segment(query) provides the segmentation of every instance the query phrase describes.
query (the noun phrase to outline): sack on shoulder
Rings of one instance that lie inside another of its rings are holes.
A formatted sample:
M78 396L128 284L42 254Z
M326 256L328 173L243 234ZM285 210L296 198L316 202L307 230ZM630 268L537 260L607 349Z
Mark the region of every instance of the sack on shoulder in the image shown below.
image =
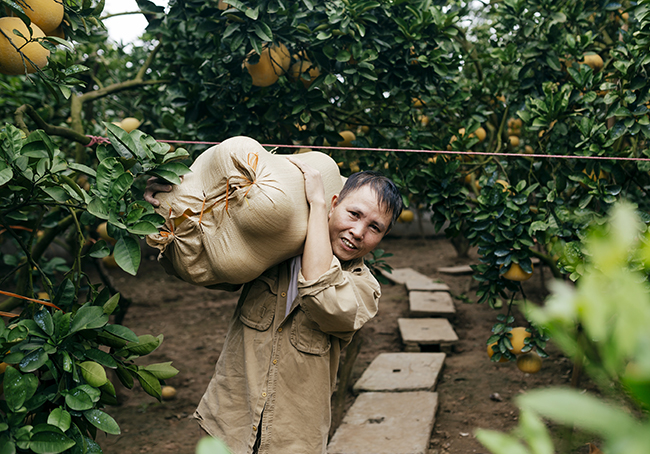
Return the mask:
M240 284L253 280L270 267L301 253L306 235L309 210L304 191L304 178L301 171L283 155L269 153L256 141L247 137L233 137L207 150L196 159L180 185L175 185L170 193L159 193L155 196L161 205L155 210L166 219L165 226L160 232L147 237L147 244L160 250L158 259L167 272L195 285L208 286L225 283ZM321 172L327 202L342 189L342 181L337 164L326 154L319 152L300 153L299 158Z

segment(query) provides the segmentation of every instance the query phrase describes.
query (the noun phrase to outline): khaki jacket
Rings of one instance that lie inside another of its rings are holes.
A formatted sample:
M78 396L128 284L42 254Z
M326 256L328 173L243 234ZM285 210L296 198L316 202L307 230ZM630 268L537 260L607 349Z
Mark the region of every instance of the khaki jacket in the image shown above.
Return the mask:
M299 274L298 293L286 318L286 298L289 280L289 261L271 268L258 278L244 286L212 379L195 413L200 424L209 434L224 440L235 454L252 453L263 411L260 453L281 454L325 454L331 416L330 407L331 395L335 387L341 349L349 343L354 333L376 314L381 287L361 260L343 264L334 256L330 269L318 279L307 281Z

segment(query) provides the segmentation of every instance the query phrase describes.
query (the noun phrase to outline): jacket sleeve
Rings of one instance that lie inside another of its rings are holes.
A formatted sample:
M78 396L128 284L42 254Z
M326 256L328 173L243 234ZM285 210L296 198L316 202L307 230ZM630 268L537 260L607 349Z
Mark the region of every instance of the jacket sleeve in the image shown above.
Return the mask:
M313 280L305 280L301 272L298 281L298 291L301 298L301 308L310 319L317 324L322 332L339 337L346 341L350 340L354 333L362 327L365 323L376 315L378 308L378 303L381 292L379 284L367 267L362 264L350 271L344 271L338 259L333 257L330 269L318 278Z

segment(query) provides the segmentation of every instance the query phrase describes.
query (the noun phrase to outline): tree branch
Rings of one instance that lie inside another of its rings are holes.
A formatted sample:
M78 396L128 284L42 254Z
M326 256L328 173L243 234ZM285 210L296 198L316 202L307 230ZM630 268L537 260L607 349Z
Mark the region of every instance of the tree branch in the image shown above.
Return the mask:
M24 122L24 114L26 114L35 122L38 127L43 130L49 135L53 135L63 137L85 145L89 144L91 140L88 136L81 134L69 128L50 125L44 121L33 107L27 103L15 110L15 118L16 122L22 130L28 129L27 128Z

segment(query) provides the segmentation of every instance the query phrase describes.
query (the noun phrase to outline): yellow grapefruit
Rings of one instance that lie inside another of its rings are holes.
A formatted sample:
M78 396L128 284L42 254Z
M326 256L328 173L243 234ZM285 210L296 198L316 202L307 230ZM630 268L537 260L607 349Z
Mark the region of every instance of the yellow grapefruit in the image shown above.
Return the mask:
M518 282L529 280L533 273L528 273L523 270L517 263L512 263L508 271L502 275L503 278L515 281L520 281ZM531 268L533 268L531 264Z
M337 142L337 146L344 147L351 147L353 142L356 138L355 134L352 131L348 130L344 130L339 132L339 135L343 137L342 141Z
M124 130L129 133L139 127L141 123L141 121L136 118L132 117L127 117L122 120L118 125L119 126Z
M398 222L409 223L413 221L414 219L414 215L413 211L406 209L404 209L398 218Z
M487 351L488 357L491 359L494 354L496 353L493 349L493 347L497 345L497 342L495 342L489 345L488 344ZM501 362L506 362L509 360L502 355L498 362L503 363Z
M542 360L536 352L530 352L517 357L517 367L523 372L531 374L537 373L541 370Z
M510 332L511 335L510 340L513 348L512 348L511 352L516 355L520 355L525 345L525 339L531 337L531 333L527 331L525 327L514 327Z
M290 67L289 73L292 78L296 80L299 79L307 89L315 79L320 75L320 71L310 60L306 58L302 60L299 60ZM309 79L306 79L301 76L306 73L309 75Z
M36 72L38 68L42 68L46 66L48 61L47 59L50 54L49 50L45 49L39 42L33 40L37 38L41 38L45 36L42 30L35 24L31 24L32 37L32 41L26 41L30 36L30 31L21 19L16 17L2 17L0 20L0 29L4 33L0 33L0 73L8 75L17 75ZM14 29L19 31L24 37L24 38L14 34ZM21 57L21 53L26 58Z
M37 25L45 34L49 35L57 29L63 20L64 12L64 8L62 0L22 0L18 4L21 6L25 14L29 17L33 24Z

